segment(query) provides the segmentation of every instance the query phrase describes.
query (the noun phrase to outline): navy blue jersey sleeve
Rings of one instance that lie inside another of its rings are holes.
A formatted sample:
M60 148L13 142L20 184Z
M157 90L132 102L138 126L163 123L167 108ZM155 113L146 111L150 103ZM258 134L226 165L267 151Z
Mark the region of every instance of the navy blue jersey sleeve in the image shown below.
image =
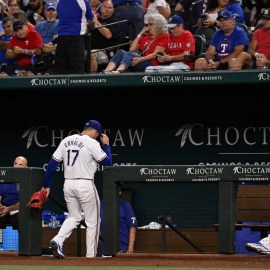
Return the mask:
M52 180L52 177L57 168L58 164L57 160L51 159L47 167L45 174L45 178L43 187L46 188L50 188Z
M110 145L104 144L103 146L103 150L106 154L106 156L103 160L102 159L99 163L104 166L111 166L112 164L112 158L111 149Z

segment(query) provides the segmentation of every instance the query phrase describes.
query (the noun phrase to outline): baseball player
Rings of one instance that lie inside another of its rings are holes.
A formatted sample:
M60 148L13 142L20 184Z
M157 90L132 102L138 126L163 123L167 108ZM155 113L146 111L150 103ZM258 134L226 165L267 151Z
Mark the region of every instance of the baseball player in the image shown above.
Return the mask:
M70 135L62 140L55 152L54 152L46 170L44 184L41 191L45 190L49 196L52 177L58 166L58 163L63 162L64 168L64 177L65 179L63 188L65 201L67 205L69 216L62 225L57 235L50 241L50 245L53 251L53 256L57 258L64 258L65 256L62 249L64 241L70 236L73 230L80 222L82 218L80 213L83 211L85 218L85 222L87 226L86 233L86 257L96 257L99 236L100 220L100 200L94 182L94 177L98 163L104 166L110 166L112 163L111 149L109 145L109 139L102 131L101 124L95 120L90 120L85 124L84 129L81 134ZM100 135L100 140L103 145L103 150L96 139Z

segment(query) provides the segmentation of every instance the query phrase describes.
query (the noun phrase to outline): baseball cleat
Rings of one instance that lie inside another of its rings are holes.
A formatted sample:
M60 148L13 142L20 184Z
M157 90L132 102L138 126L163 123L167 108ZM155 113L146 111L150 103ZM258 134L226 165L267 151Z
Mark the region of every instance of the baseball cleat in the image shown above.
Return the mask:
M270 254L270 250L262 244L260 243L247 243L246 246L246 248L250 249L257 252L257 253L265 255L269 255Z
M65 256L62 250L62 249L58 243L53 240L50 242L50 246L53 252L53 256L56 258L65 258Z

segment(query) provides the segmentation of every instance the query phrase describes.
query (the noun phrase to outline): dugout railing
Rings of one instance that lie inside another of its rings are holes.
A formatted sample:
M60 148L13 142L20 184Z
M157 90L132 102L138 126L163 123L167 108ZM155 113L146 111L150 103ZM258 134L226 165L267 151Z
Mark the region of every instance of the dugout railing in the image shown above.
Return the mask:
M110 167L105 167L103 173L103 188L104 210L104 233L105 255L115 255L118 251L118 242L119 238L118 225L119 212L118 203L118 186L119 182L126 183L162 183L191 182L196 183L209 182L218 183L219 187L218 210L218 221L219 225L218 234L218 253L231 254L235 254L235 235L236 213L236 197L238 185L243 182L262 183L268 184L270 180L270 166L240 165L235 166L231 165L220 166L180 165L151 165L139 166Z
M4 91L13 89L16 90L32 90L47 91L48 89L65 91L68 89L84 89L89 90L102 89L126 87L125 91L130 91L134 88L146 91L154 88L156 91L156 86L165 87L167 91L179 91L179 93L185 89L184 86L191 86L196 85L201 87L201 91L206 86L213 87L213 90L218 91L220 90L220 85L226 87L226 91L235 90L235 87L228 87L228 84L235 85L241 85L244 92L251 87L252 84L263 87L270 83L270 69L254 69L252 70L246 70L232 71L226 70L208 71L200 72L196 71L169 73L125 73L117 75L118 76L104 74L62 75L30 76L24 77L20 76L16 77L2 77L0 90Z

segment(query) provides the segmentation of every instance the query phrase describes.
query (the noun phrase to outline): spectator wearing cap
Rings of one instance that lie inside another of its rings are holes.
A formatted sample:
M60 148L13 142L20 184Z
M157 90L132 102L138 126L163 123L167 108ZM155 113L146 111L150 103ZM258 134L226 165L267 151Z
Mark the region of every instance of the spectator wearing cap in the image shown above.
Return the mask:
M154 14L149 17L149 21L148 26L144 27L139 34L130 45L129 51L122 50L118 50L116 54L112 58L108 64L105 70L102 71L102 73L120 74L126 71L133 71L140 72L145 71L146 67L153 65L160 65L156 58L158 53L163 53L167 45L169 36L167 32L167 22L163 15L159 14Z
M250 26L258 28L258 27L262 26L263 23L262 19L262 15L265 9L268 9L270 6L270 0L255 0L257 1L252 1L253 5L251 9L250 7L251 12L250 13L250 19L249 17L250 22Z
M206 43L206 47L208 47L210 42L213 35L220 26L218 19L217 21L218 13L219 12L223 10L228 10L234 14L235 19L236 23L243 24L245 24L244 13L242 7L234 0L209 0L205 3L206 7L200 15L199 19L197 21L197 28L195 32L195 34L204 36L205 38Z
M171 10L170 6L166 0L149 0L150 3L145 14L144 15L144 22L147 26L148 22L148 17L153 14L160 14L164 16L167 20L170 18L171 14Z
M42 55L39 57L38 62L36 65L36 71L39 73L48 73L52 72L53 67L54 63L55 53L57 41L58 31L58 22L56 8L56 4L52 2L46 4L44 9L44 13L46 20L41 21L36 24L35 28L40 34L42 38L43 46Z
M177 15L173 15L169 20L169 22L167 25L170 34L166 49L164 54L157 55L157 60L162 65L154 66L150 66L146 68L145 72L174 72L184 70L192 70L194 67L194 61L190 61L189 59L184 56L189 55L191 56L195 54L195 41L194 37L190 31L184 29L184 21L182 17Z
M21 21L17 20L13 24L14 35L11 40L8 48L6 54L6 58L11 59L16 58L16 63L10 67L8 71L6 71L8 75L16 75L16 70L21 72L19 73L26 75L33 75L35 61L35 57L41 54L42 48L42 39L40 35L37 31L29 31L27 24Z
M13 12L12 16L15 20L19 20L26 24L27 24L29 30L31 31L35 29L35 25L31 23L28 19L28 17L25 11L21 10L18 10Z
M91 8L88 0L84 0L80 1L80 5L77 0L69 0L68 5L66 0L60 0L57 4L57 15L59 20L58 27L58 35L56 52L55 59L55 65L54 74L80 74L85 73L85 36L87 33L88 22L93 20L96 16Z
M35 29L35 30L39 32L42 37L42 40L43 44L46 44L53 41L57 36L58 34L58 22L56 8L56 4L54 3L48 3L45 5L44 12L44 13L46 20L41 21L36 24Z
M235 60L233 64L233 69L242 69L243 67L250 68L266 68L269 66L270 52L270 8L263 10L262 18L263 26L259 28L253 33L249 48L247 52L242 52Z
M234 17L233 13L227 10L223 10L218 13L217 19L220 23L220 29L217 30L212 37L210 44L207 49L204 58L200 58L195 61L195 70L220 69L226 69L231 67L233 60L231 59L238 57L242 51L247 51L249 44L249 40L247 34L241 27L237 26Z

